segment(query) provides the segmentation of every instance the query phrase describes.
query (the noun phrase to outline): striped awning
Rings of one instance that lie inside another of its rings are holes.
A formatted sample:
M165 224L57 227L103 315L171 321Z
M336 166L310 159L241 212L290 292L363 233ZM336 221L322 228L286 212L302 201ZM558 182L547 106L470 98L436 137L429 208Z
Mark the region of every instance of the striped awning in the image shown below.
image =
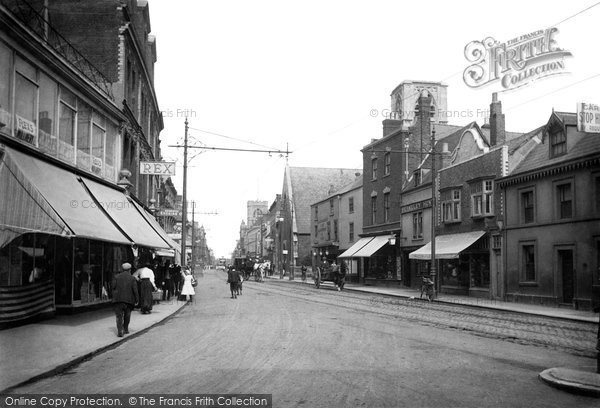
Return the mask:
M74 235L72 231L61 217L20 169L13 157L0 147L0 204L0 249L18 236L28 232L39 232L57 235Z
M101 209L74 173L11 148L6 147L4 162L8 156L13 167L19 171L22 177L31 188L32 198L36 205L46 209L51 207L52 211L48 213L55 222L71 235L88 238L124 244L131 244L131 239L125 235ZM8 206L7 213L18 213L21 203L11 196L5 197L6 202L2 205ZM32 228L33 231L48 232L42 228L48 227L49 220L46 224ZM58 227L53 227L56 232ZM18 222L24 222L20 218Z

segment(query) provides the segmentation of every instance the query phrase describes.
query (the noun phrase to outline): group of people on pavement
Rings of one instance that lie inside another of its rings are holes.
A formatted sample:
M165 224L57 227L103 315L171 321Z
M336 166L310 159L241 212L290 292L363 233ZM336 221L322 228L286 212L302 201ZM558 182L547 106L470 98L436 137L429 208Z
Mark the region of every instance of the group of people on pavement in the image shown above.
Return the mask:
M150 314L154 302L153 295L158 289L155 280L154 272L151 268L151 263L147 262L140 262L140 267L133 273L131 273L132 267L131 263L123 263L121 270L112 281L112 301L116 318L117 332L118 337L123 337L123 335L129 333L129 325L132 311L138 304L142 314ZM192 302L195 292L194 288L195 284L195 279L187 268L180 271L181 277L183 284L180 293L181 296L185 296L187 303ZM169 278L173 283L174 277L171 273ZM167 296L170 300L171 293ZM163 281L163 288L165 285L165 281ZM172 287L167 288L172 291Z

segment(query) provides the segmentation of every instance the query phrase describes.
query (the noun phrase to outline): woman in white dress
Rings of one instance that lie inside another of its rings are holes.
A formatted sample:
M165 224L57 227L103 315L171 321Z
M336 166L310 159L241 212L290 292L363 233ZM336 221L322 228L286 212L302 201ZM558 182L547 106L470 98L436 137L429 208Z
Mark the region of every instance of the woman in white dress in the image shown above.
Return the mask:
M182 273L184 278L183 283L182 292L181 290L181 295L185 295L188 302L191 302L193 299L193 295L195 295L195 291L193 286L192 285L193 278L189 271L190 270L185 269Z

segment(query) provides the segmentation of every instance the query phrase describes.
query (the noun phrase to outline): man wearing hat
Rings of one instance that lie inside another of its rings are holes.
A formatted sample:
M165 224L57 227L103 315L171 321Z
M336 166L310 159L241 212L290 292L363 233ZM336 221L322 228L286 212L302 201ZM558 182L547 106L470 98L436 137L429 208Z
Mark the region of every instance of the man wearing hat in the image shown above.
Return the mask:
M123 335L129 333L128 329L131 313L135 305L139 300L137 281L131 274L131 263L124 263L122 266L122 271L116 275L112 282L112 300L116 317L118 337L123 337Z

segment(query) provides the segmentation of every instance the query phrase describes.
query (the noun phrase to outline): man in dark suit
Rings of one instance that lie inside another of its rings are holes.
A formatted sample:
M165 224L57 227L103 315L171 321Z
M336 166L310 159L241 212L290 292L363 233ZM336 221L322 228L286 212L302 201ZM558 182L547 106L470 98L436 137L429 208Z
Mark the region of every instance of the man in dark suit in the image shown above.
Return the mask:
M131 274L131 264L125 262L122 266L122 271L116 275L112 282L112 300L116 317L118 337L123 337L123 335L129 333L128 328L130 320L131 312L136 304L139 302L137 283L136 279Z
M231 296L232 299L237 299L237 292L240 281L240 276L238 271L231 266L230 265L228 272L228 278L227 283L229 283L230 284Z

